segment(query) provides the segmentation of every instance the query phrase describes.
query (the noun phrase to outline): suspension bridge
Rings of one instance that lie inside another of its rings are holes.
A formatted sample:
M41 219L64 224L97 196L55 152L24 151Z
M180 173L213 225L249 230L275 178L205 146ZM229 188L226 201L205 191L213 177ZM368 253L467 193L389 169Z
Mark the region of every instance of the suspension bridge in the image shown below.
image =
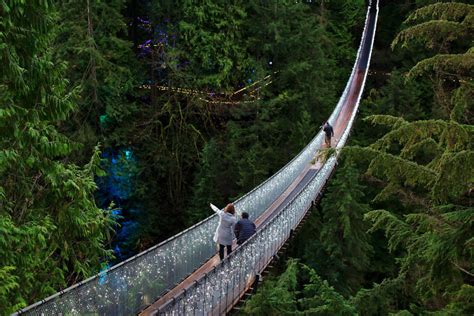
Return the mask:
M324 136L321 130L302 151L270 178L234 202L237 212L249 212L251 218L256 219L257 233L220 262L212 236L218 222L218 215L211 216L180 233L121 263L88 279L19 311L15 315L172 315L226 315L245 295L301 222L310 208L318 198L336 165L338 152L345 144L352 128L368 72L378 16L378 0L368 2L365 25L354 65L348 81L340 99L328 120L334 129L333 145L337 152L323 161L315 159L315 155L324 147Z

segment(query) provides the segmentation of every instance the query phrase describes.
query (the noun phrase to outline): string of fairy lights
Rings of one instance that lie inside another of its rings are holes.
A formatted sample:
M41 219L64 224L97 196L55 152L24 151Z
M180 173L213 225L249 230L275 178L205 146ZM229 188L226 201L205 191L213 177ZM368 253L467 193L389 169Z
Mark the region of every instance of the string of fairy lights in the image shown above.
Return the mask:
M164 293L180 282L217 252L211 237L217 223L217 216L211 216L183 232L93 277L25 309L20 312L37 315L45 315L68 314L72 315L95 314L125 315L135 314L152 303ZM232 293L231 299L238 293L234 288L241 289L253 274L261 268L263 263L271 257L287 237L289 230L294 227L334 167L336 157L330 157L315 177L304 190L245 245L237 250L231 259L224 262L177 297L163 309L163 313L169 315L198 314L202 311L213 312L221 309L223 299L228 304L230 289ZM299 154L276 174L235 202L237 210L250 212L253 218L257 218L274 201L311 161L324 136L321 131ZM332 124L340 113L356 70L355 65L345 89L329 120ZM337 146L339 149L345 142L354 120L358 105L359 95L356 106ZM362 45L361 41L356 61L358 61Z
M263 78L251 84L231 93L217 93L187 88L169 86L144 84L139 87L140 89L151 90L153 86L157 91L167 91L197 97L201 101L211 104L238 104L251 103L261 99L259 96L255 96L256 93L273 82L272 75L268 75ZM246 96L252 100L230 100L234 98L241 98L247 92ZM278 72L274 72L273 75L277 73Z
M320 190L334 168L336 163L336 156L332 156L324 164L315 177L296 198L287 205L284 209L245 244L229 256L227 260L220 264L210 273L206 274L158 310L159 315L179 315L191 313L201 315L227 313L228 303L239 299L241 294L240 288L245 288L250 278L260 272L262 263L268 262L284 242L291 231L303 216L313 199ZM362 87L356 96L356 102L343 133L336 146L338 153L346 142L353 125L368 72L365 71ZM358 57L340 101L331 115L330 122L334 120L340 112L342 102L348 95L350 83L354 79ZM370 60L370 55L373 45L374 33L369 43L370 51L368 59ZM357 55L359 57L364 40L363 37ZM365 31L367 29L367 21L370 16L367 12ZM222 279L215 274L225 276ZM234 288L239 289L235 295ZM271 251L266 251L269 247ZM375 17L376 21L378 13Z

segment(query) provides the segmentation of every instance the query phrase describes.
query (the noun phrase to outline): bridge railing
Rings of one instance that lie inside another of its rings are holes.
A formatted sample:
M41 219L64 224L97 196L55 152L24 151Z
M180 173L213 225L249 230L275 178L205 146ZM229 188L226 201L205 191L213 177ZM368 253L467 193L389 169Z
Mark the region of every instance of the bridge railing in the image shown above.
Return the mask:
M243 291L248 288L255 275L260 273L289 237L291 231L295 228L311 205L317 194L320 191L335 165L336 157L331 157L323 167L301 191L274 217L240 247L233 252L211 271L205 274L160 308L156 313L160 315L220 315L227 312L229 306L239 299Z
M299 223L326 182L335 167L338 153L345 144L352 129L368 71L364 71L361 89L357 93L352 114L336 147L336 154L328 159L323 166L286 206L254 235L209 272L205 274L197 280L159 308L155 313L161 315L219 315L228 312L229 307L234 305L256 275L264 269L288 238L291 232ZM368 50L367 60L362 61L367 65L370 60L378 15L378 2L377 0L374 15L370 16L367 10L365 31L361 40L361 46Z
M35 315L65 314L78 315L95 313L101 315L109 314L120 315L126 315L136 313L155 301L170 289L177 285L216 253L216 249L212 238L213 232L217 224L217 217L213 215L172 237L129 259L69 288L57 293L18 312ZM290 185L313 158L323 139L323 134L321 130L304 149L279 171L235 202L236 209L240 212L246 211L254 218L260 216L286 189ZM357 51L357 58L346 86L338 103L328 121L333 124L340 112L350 89L350 85L356 71L356 66L360 57L362 44Z

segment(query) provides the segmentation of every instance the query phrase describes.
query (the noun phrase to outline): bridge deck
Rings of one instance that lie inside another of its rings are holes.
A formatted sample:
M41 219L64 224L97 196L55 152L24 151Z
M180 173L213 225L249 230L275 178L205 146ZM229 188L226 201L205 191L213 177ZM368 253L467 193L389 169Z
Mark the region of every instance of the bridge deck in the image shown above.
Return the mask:
M284 243L291 230L298 226L313 201L334 168L334 161L331 157L331 164L323 167L325 158L319 158L312 164L308 163L288 187L256 220L257 230L260 235L252 238L221 264L217 255L211 258L180 283L140 313L142 315L155 315L158 311L167 315L201 314L218 315L227 313L239 300L250 286L255 275L263 271ZM182 236L193 233L194 226L174 237L93 277L19 311L16 315L23 314L53 314L74 313L105 315L127 315L135 312L150 302L149 298L167 286L193 269L195 265L181 267L180 256L174 257L181 249ZM354 69L347 86L336 109L339 112L333 121L334 135L332 145L337 144L343 135L340 147L344 145L347 136L348 128L352 128L353 119L364 84L371 54L378 12L378 1L370 1L366 22ZM303 163L307 161L310 148L324 149L325 145L322 140L319 144L311 143L311 147L305 148ZM157 271L176 275L164 275L163 286L155 277ZM209 222L204 221L196 225L205 228L198 233L207 234ZM165 253L162 247L171 244L171 240L179 240L178 244L173 244ZM213 252L213 248L204 247L205 259ZM155 269L148 272L147 267L158 265L165 270ZM168 252L173 258L166 265ZM172 269L177 266L181 269L178 274ZM297 169L301 170L301 161L298 161ZM301 192L296 201L292 199Z
M350 84L349 89L341 110L338 116L333 123L334 137L332 141L332 145L337 144L344 132L356 106L360 96L368 69L368 64L370 56L371 43L375 29L375 23L376 19L375 14L371 14L368 21L367 30L361 52L361 57L356 65L356 70ZM324 162L318 160L313 164L307 166L287 189L284 193L277 198L274 202L256 221L257 231L268 221L281 211L294 196L311 180L313 175L318 172ZM182 282L146 309L142 311L140 315L155 315L161 306L175 297L186 288L205 274L213 269L220 261L218 255L215 255L202 266L193 273ZM220 314L228 312L252 284L252 280L250 278L247 283L247 289L241 289L235 294L233 289L229 300L230 293L226 293L225 298L225 302L221 301L212 314ZM326 148L323 142L319 145L319 149ZM268 265L267 261L263 266Z
M319 170L322 165L322 161L316 161L315 164L307 166L296 179L279 198L275 200L273 204L255 221L258 231L263 225L280 212L283 207L305 186L315 173ZM363 76L365 70L358 70L355 74L349 90L349 92L342 109L333 125L334 131L334 136L332 140L332 144L336 143L342 135L353 111L355 105L362 86ZM212 270L220 261L219 256L216 254L193 273L163 296L158 300L141 312L140 315L154 315L159 307L176 296L195 281L205 274ZM319 149L325 148L324 142ZM238 245L234 242L234 248ZM249 287L251 283L249 279Z

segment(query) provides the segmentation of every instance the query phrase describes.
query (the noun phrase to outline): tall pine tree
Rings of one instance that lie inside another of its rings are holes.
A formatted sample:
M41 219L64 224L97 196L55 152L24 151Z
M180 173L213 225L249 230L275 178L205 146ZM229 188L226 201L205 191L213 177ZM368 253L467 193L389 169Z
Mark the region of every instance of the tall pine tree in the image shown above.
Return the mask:
M71 137L84 145L83 155L87 157L94 146L99 141L114 145L124 145L123 139L113 133L115 126L123 124L123 117L135 109L131 96L132 90L136 88L136 79L138 75L138 66L133 55L132 44L125 39L127 28L121 12L125 4L125 0L111 0L105 1L89 0L57 2L58 27L56 32L54 53L57 58L66 62L68 66L65 75L73 86L78 88L78 107L67 124L63 124L63 128Z
M326 260L319 258L319 261L326 261L326 270L323 274L329 282L346 295L355 292L363 283L365 271L369 270L370 258L372 251L371 238L366 232L368 225L363 219L364 215L369 211L369 206L363 203L364 193L364 187L359 182L359 172L349 160L337 172L336 176L332 181L322 202L322 226L320 236L320 242L327 256ZM305 256L312 256L308 252Z
M101 261L107 258L109 254L104 248L110 223L108 213L96 208L93 195L96 188L93 178L98 171L99 154L96 148L89 162L83 166L78 166L68 161L78 146L59 132L57 126L66 119L77 106L64 78L65 65L53 62L51 49L53 22L53 1L0 1L2 16L0 23L0 57L2 65L0 72L0 206L0 278L8 284L2 285L0 293L1 313L10 313L15 309L45 297L97 271Z

